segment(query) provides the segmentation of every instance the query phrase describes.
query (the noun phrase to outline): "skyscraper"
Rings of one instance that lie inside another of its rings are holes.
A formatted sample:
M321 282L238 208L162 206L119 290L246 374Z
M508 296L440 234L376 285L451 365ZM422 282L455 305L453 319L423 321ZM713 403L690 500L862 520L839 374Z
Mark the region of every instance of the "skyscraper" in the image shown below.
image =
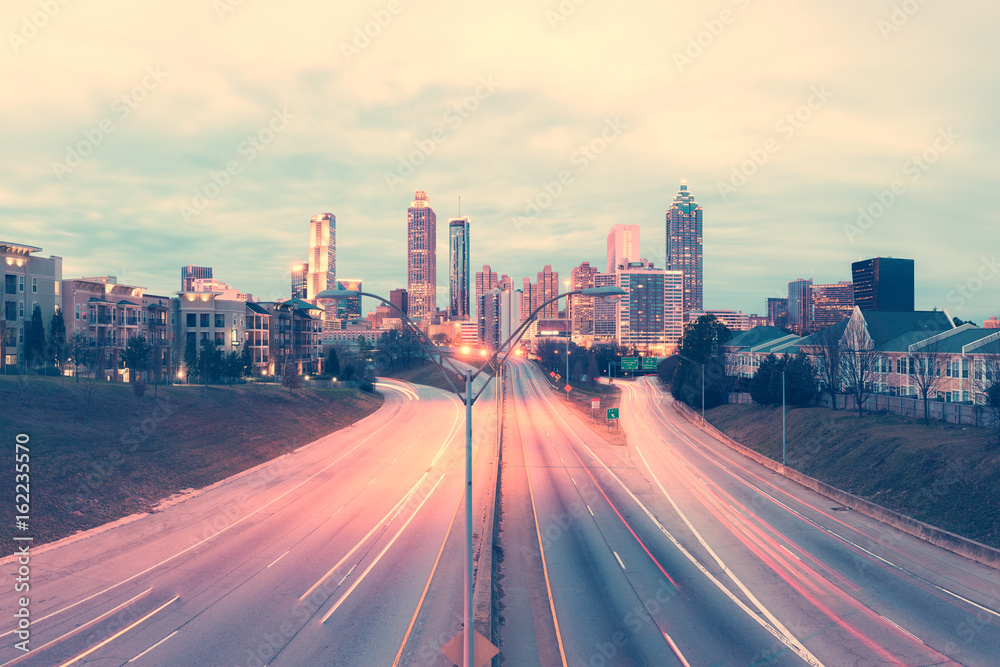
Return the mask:
M553 272L550 265L546 265L541 272L537 273L537 283L535 284L532 296L534 300L532 309L536 308L545 302L555 297L560 293L559 276L558 272ZM541 319L559 317L559 303L554 301L545 306L538 316Z
M478 304L480 297L485 293L497 286L497 273L493 271L490 265L484 265L482 271L476 273L476 280L475 295L476 303Z
M336 310L336 318L342 320L354 320L361 319L362 315L362 298L359 293L359 296L350 297L339 300ZM341 279L337 281L337 289L355 290L359 292L363 289L361 280L353 279Z
M766 299L766 308L768 325L773 327L784 328L788 322L788 298L775 298L771 297Z
M333 289L336 284L336 219L332 213L322 213L312 217L310 222L308 271L306 289L308 299L315 299L318 293L327 289Z
M852 263L852 270L855 303L862 310L909 312L914 312L914 260L880 257Z
M395 289L390 291L390 303L398 309L391 311L391 317L400 317L399 313L400 311L404 314L408 314L408 294L406 289Z
M811 298L812 302L812 322L811 330L817 331L837 323L843 319L850 317L854 307L854 296L853 285L851 281L843 281L833 284L813 285Z
M436 215L430 206L427 192L417 190L408 212L408 296L409 316L416 319L432 316L436 313Z
M571 320L571 336L593 336L594 312L594 298L581 295L574 295L569 298L569 310L566 317ZM595 287L595 277L599 272L596 267L591 267L588 261L572 269L570 290L575 291Z
M623 265L631 261L638 261L640 257L640 225L630 225L616 224L610 230L607 237L607 268L606 273L614 273L619 265Z
M788 310L787 320L789 328L797 334L803 335L809 331L811 325L812 315L812 278L808 279L798 279L788 284Z
M469 239L469 218L465 217L453 218L449 221L449 241L450 295L449 318L454 319L470 319L470 296L469 292L470 274Z
M298 264L291 267L291 298L306 299L306 290L308 270L308 264Z
M618 306L616 302L606 302L602 299L593 299L593 334L596 341L615 341L616 335ZM615 273L599 273L594 276L594 287L617 286L617 277Z
M193 291L193 281L196 279L209 279L213 277L213 271L211 267L200 267L192 264L181 268L181 291Z
M618 284L626 293L617 304L617 340L620 345L646 347L658 353L664 353L674 348L682 334L683 326L683 273L679 271L667 271L655 268L649 262L633 261L623 266L616 274Z
M702 209L688 190L687 182L682 180L679 190L666 214L666 270L678 270L684 273L684 312L699 312L703 310L703 242Z

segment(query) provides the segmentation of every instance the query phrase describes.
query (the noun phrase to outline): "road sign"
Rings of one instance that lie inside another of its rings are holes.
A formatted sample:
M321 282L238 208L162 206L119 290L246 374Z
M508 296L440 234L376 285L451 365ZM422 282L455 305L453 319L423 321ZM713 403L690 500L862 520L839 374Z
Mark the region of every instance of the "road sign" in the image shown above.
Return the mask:
M639 362L638 358L632 357L624 357L621 362L621 366L622 370L638 370L639 366Z
M646 357L642 359L642 370L657 370L658 358L654 357Z
M557 373L556 373L554 377L555 377L556 381L557 380L561 379L561 375Z
M556 373L554 372L550 372L550 377L556 377Z
M599 409L601 400L600 398L592 398L592 409L595 410Z
M606 411L606 415L607 420L615 420L619 419L619 408L608 408Z
M570 385L567 383L564 388L568 395L570 393L572 389Z
M481 667L489 662L500 650L478 631L473 630L473 656L477 667ZM461 666L464 661L463 633L459 632L456 636L440 649L455 665Z

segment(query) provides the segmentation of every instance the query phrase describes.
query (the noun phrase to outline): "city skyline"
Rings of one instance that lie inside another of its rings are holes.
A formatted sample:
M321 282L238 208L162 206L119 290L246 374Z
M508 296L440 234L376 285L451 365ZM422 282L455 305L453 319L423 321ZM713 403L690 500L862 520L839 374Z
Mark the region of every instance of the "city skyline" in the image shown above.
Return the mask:
M669 7L637 3L631 12L580 6L571 15L530 3L513 3L491 16L446 2L420 14L402 9L365 34L373 9L292 4L281 9L243 4L224 12L153 4L154 21L99 0L84 17L65 7L28 39L19 35L38 5L13 1L3 79L20 96L3 110L6 153L0 196L3 236L66 258L66 276L113 274L158 294L173 291L177 266L210 264L226 283L267 300L286 294L290 265L303 261L298 221L324 210L338 215L341 269L379 294L406 284L405 252L401 213L415 188L431 192L444 219L458 214L458 195L479 225L471 265L490 264L516 279L548 263L565 276L584 260L600 267L605 231L614 224L641 224L646 258L663 267L662 216L679 181L686 177L706 212L704 307L761 312L764 298L783 295L788 280L811 275L824 284L848 279L852 261L879 256L913 257L917 263L916 308L947 308L953 315L976 322L996 314L997 267L990 253L1000 235L991 177L998 139L988 112L999 68L972 48L1000 9L961 2L893 17L892 4L851 2L829 7L776 7L746 3ZM461 60L414 44L451 31L456 22L483 34ZM270 34L277 47L261 62L250 45L259 34ZM297 8L313 16L309 26L277 20ZM761 45L758 34L784 26L787 39ZM190 35L188 47L174 45L167 27ZM503 35L515 25L522 36L516 47ZM949 238L940 239L939 220L949 220ZM439 235L438 262L448 246ZM87 52L96 37L106 48ZM597 35L611 40L594 51ZM439 281L438 305L448 299Z

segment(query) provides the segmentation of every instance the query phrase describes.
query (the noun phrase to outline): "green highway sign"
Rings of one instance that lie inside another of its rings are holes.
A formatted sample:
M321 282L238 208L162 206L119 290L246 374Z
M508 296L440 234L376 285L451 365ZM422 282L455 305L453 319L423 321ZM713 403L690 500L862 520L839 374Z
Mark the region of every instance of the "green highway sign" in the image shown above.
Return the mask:
M656 370L657 368L658 358L654 357L646 357L642 359L642 370Z
M621 361L621 370L638 370L639 366L639 362L638 358L634 357L624 357Z
M606 410L607 416L607 420L615 420L619 419L619 408L609 408Z

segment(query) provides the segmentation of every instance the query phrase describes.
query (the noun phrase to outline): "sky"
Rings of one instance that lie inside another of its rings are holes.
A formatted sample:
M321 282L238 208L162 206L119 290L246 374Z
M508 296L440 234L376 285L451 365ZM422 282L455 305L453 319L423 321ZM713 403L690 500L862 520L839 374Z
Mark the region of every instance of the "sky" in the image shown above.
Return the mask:
M438 304L447 304L447 220L460 212L471 219L471 264L521 279L549 264L564 278L582 261L604 267L607 231L616 223L641 225L642 255L664 267L665 213L683 178L704 210L704 307L762 313L766 297L787 296L787 282L812 275L817 284L850 279L850 262L879 255L916 260L916 306L979 322L1000 312L1000 125L1000 54L995 35L1000 5L976 0L848 0L818 4L787 0L638 1L552 0L484 4L442 0L343 2L212 0L127 2L123 0L6 0L0 19L4 39L0 49L0 240L30 244L64 258L64 278L110 274L161 295L178 291L181 265L213 266L215 277L262 300L288 298L290 265L306 260L309 217L324 211L337 215L337 277L362 279L366 290L382 294L406 284L406 211L416 190L426 190L438 217Z

